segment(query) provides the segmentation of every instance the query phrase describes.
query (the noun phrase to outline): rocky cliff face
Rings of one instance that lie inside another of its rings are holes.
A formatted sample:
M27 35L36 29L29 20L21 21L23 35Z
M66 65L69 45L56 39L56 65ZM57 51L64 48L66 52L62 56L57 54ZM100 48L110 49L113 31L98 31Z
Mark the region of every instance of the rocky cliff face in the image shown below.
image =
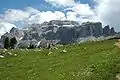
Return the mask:
M99 22L95 23L89 22L85 22L87 23L83 23L81 26L81 28L79 32L79 37L87 37L92 36L97 37L102 36L103 31L102 28L102 23Z
M10 31L10 33L8 33L8 32L1 36L1 40L4 40L5 36L6 37L12 38L15 37L18 39L16 40L20 40L24 37L24 33L23 30L19 30L19 29L13 27Z
M116 34L115 30L113 29L115 28L111 28L111 30L108 24L107 27L106 25L103 29L103 35L106 36L111 36Z
M106 37L108 36L112 36L116 34L115 30L114 29L114 28L109 29L111 28L108 26L104 26L106 27L102 28L102 23L98 22L95 23L91 22L87 22L83 23L80 25L78 25L80 24L74 21L67 21L69 20L63 21L57 20L53 20L49 22L45 22L41 24L33 24L29 27L23 28L25 29L20 30L16 28L12 28L9 33L4 34L1 38L2 40L6 37L16 37L18 40L20 45L22 44L26 44L25 46L30 44L30 41L34 41L36 43L44 39L48 40L52 41L50 40L55 40L60 43L70 43L82 38L82 39L92 36L96 38L98 38L102 36Z

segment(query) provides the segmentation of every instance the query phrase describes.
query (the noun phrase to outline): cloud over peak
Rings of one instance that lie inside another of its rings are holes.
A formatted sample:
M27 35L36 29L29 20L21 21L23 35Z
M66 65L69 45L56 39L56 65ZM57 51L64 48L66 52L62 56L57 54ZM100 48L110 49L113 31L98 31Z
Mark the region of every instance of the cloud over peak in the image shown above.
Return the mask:
M0 22L0 36L6 33L7 32L9 32L12 27L16 27L14 24L6 22Z

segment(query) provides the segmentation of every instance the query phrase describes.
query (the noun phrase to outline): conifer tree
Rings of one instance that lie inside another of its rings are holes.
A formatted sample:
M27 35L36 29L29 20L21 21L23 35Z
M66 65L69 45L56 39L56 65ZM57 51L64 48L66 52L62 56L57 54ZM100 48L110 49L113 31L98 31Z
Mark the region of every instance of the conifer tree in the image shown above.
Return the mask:
M10 47L10 42L8 37L6 37L4 41L4 47L5 49L9 49Z
M17 41L15 37L14 37L10 39L10 48L13 49L14 49L16 44L17 44Z

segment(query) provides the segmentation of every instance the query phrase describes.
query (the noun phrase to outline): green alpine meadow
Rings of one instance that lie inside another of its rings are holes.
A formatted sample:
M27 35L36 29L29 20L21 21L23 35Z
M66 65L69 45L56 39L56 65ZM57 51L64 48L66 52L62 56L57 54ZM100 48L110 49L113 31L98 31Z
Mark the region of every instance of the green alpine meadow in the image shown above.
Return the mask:
M52 49L42 49L44 48L38 49L15 49L7 50L2 49L0 50L0 54L4 54L4 57L1 57L0 60L0 80L119 80L120 78L120 49L114 44L118 41L115 39L111 39L113 40L109 40L94 42L88 42L80 44L75 43L66 45L57 45Z

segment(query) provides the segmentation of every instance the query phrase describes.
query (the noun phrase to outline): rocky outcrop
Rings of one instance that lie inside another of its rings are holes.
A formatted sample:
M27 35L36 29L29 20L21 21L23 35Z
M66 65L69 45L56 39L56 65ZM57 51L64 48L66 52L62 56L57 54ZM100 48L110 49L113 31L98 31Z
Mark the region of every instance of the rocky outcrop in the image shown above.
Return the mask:
M4 48L4 45L2 41L0 39L0 48Z
M113 27L110 29L110 34L111 36L116 34L116 33Z
M97 37L102 36L102 23L98 22L94 23L90 22L85 22L87 23L84 23L80 26L84 27L83 31L84 29L83 33L85 34L82 34L82 37L86 37L91 36Z
M110 29L109 25L108 25L104 27L103 30L103 36L109 36L110 34Z
M116 34L116 33L113 27L110 29L109 25L108 25L104 27L103 30L103 36L112 36Z
M53 20L51 21L47 24L52 25L56 25L61 26L68 25L75 26L79 26L79 23L78 23L74 21L64 20L65 21L57 20Z
M18 46L19 47L28 47L28 45L33 44L35 47L39 42L43 41L43 43L49 43L50 45L51 41L57 40L57 44L58 42L64 44L73 42L82 40L83 41L87 41L96 39L100 39L99 38L103 40L103 38L110 36L114 36L116 33L114 29L115 28L112 28L110 29L109 25L104 27L103 29L102 27L102 23L98 22L86 22L81 24L81 25L78 23L74 21L70 21L66 20L65 21L57 20L53 20L49 22L45 22L41 24L33 24L29 27L26 27L20 30L16 28L12 28L10 31L10 33L7 33L2 36L1 38L3 41L5 37L9 37L10 38L15 37L17 38L19 43ZM42 40L45 39L44 41ZM52 43L54 43L53 41ZM104 37L101 37L102 36Z
M24 33L23 30L18 30L20 29L16 28L13 27L10 31L10 33L8 33L8 32L1 36L1 40L4 40L6 36L7 37L11 38L16 37L18 41L19 40L20 40L24 37Z
M34 40L20 40L17 45L17 48L29 48L31 44L32 45L36 47L38 43L38 41Z
M72 42L73 37L72 28L68 27L60 27L57 32L56 35L57 35L57 39L60 40L60 43L68 43Z

